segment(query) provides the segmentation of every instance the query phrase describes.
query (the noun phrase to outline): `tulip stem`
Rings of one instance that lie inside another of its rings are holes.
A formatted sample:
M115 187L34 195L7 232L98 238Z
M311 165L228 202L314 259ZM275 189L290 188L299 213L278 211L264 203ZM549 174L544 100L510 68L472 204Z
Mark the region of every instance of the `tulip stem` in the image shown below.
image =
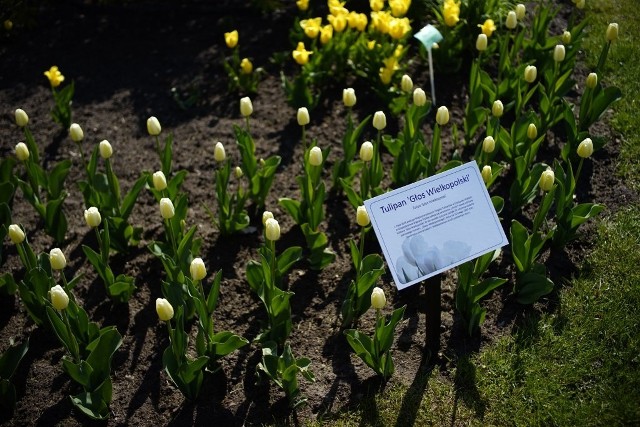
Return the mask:
M106 266L108 263L109 254L107 251L106 255L103 250L103 248L102 239L100 235L100 231L98 227L95 227L96 236L98 244L98 246L101 256L103 262Z
M577 182L581 173L581 170L584 162L584 158L581 157L580 160L578 167L578 168L574 177L574 182ZM575 188L574 191L575 193Z
M178 259L176 242L175 238L173 234L173 230L169 219L165 219L165 224L167 232L173 251L173 255L174 261L178 262Z
M69 340L68 344L69 346L69 351L71 352L73 359L75 363L79 363L81 360L80 358L78 345L72 330L70 324L66 311L62 309L61 313L62 317L67 329ZM64 278L64 273L63 276Z

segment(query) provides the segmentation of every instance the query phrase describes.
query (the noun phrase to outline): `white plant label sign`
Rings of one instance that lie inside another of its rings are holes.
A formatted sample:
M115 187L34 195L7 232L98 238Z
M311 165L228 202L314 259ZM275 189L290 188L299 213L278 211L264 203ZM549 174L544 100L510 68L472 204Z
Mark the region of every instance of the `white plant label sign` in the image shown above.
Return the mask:
M482 178L476 162L473 161L365 201L365 206L395 282L399 290L509 244Z

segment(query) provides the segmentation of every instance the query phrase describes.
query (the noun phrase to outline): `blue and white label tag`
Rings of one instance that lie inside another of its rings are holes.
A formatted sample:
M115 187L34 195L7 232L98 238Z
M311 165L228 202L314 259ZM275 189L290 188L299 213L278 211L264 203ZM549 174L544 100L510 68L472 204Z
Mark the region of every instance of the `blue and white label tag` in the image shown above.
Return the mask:
M398 289L402 289L509 244L482 178L477 163L473 161L365 201L365 205L388 265Z

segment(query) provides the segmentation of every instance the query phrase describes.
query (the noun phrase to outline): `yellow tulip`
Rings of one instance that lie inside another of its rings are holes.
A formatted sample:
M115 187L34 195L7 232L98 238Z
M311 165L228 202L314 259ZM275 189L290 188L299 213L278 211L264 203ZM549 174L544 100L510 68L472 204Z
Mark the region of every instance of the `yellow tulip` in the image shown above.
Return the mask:
M299 42L296 49L292 53L292 55L295 61L300 65L304 65L308 63L309 57L313 52L305 50L304 42Z
M239 36L237 29L224 34L225 42L228 48L234 48L238 44Z
M62 74L59 70L57 66L52 66L49 70L44 72L44 74L49 80L51 86L55 88L59 86L64 80L64 76Z

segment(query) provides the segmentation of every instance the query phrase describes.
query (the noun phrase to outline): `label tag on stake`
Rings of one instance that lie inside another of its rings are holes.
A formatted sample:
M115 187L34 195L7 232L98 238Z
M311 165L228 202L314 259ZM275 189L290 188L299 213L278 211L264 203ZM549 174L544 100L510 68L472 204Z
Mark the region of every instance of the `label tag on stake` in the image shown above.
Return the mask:
M436 100L434 78L433 68L432 51L433 45L440 42L443 38L442 34L432 25L428 24L415 34L414 37L422 43L427 50L429 66L429 71L431 88L432 104L436 107Z
M473 161L365 201L365 206L393 278L399 290L507 245L508 241L481 176L477 163Z

